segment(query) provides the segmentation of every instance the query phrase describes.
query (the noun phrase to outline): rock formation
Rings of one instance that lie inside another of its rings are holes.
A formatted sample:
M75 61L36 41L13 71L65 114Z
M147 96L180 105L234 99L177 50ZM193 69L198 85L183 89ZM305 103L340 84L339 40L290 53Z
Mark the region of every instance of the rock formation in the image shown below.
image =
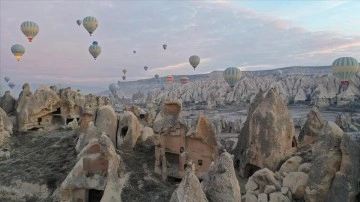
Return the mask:
M218 158L210 167L208 172L201 184L204 191L209 201L237 202L241 202L241 195L239 183L236 177L235 171L233 165L233 161L231 156L228 152L223 152Z
M78 155L78 161L61 185L59 193L59 199L61 202L84 201L88 201L89 196L93 193L100 195L98 201L100 198L102 202L113 201L121 201L120 195L119 193L124 185L120 179L124 175L124 170L120 156L116 152L113 143L105 133L98 132L95 127L89 127L88 131L92 138L84 137L89 140L85 146L83 147ZM82 143L78 143L79 146Z
M105 132L113 143L114 145L114 147L117 143L116 139L118 123L118 118L112 106L110 105L106 105L98 108L96 115L95 125L98 129L101 132Z
M178 101L168 101L170 102L165 102L162 109L155 120L153 129L155 134L154 138L155 152L155 173L161 174L164 180L168 175L177 178L183 178L187 164L185 163L191 160L195 163L196 170L195 175L202 179L209 169L211 162L215 160L218 154L217 147L217 143L215 137L215 133L210 122L204 115L200 115L196 124L186 133L187 128L181 116L181 110L182 104Z
M278 171L273 173L267 169L263 169L256 172L249 178L246 187L246 193L245 198L250 201L253 200L264 200L266 193L270 200L281 201L309 201L307 202L344 201L351 202L359 200L360 196L360 191L358 185L360 178L360 173L359 169L360 163L360 148L359 143L353 140L347 135L333 122L324 120L320 115L317 108L313 108L308 114L308 118L300 133L299 140L299 147L292 157L283 163Z
M109 104L108 98L94 96L90 94L85 96L78 91L74 91L69 88L61 89L57 92L55 87L50 88L45 86L38 87L34 94L31 92L29 84L25 83L23 86L23 90L20 94L15 106L16 112L16 122L18 131L23 132L32 129L45 128L50 130L58 128L61 126L66 127L68 123L76 119L77 119L74 123L79 120L83 110L85 107L89 107L93 110L93 114L100 107Z
M11 96L10 91L6 91L3 97L1 97L0 102L0 106L7 114L11 114L11 113L15 112L15 108L16 100Z
M193 163L189 163L185 172L185 174L179 186L173 193L171 197L170 202L206 202L208 201L200 185L199 179L194 175L195 167Z
M135 115L131 112L129 111L125 111L120 118L116 137L117 138L116 143L117 141L117 148L121 148L125 150L132 150L135 146L139 137L140 137L141 133L141 129L139 121Z
M221 76L212 80L196 79L192 82L186 85L179 85L175 84L172 88L161 89L160 85L148 85L150 89L148 96L144 96L143 93L138 93L132 97L139 103L145 103L150 94L153 101L158 102L163 96L165 99L172 98L181 99L185 103L193 104L205 102L205 106L211 107L233 102L238 103L246 103L251 102L259 90L267 91L271 88L275 87L286 104L297 103L305 103L312 104L319 107L326 107L332 105L342 105L347 103L355 97L360 94L360 72L351 79L349 88L339 94L339 87L340 81L332 75L316 74L309 72L302 74L301 70L297 70L296 74L280 75L275 76L271 75L263 75L253 76L245 75L243 79L234 87L235 91L230 91L228 84L223 80ZM140 85L129 83L127 91L130 97L141 88L141 92L147 89L144 89L145 83Z
M358 128L354 125L352 124L351 115L348 113L340 113L336 118L335 123L345 132L354 132L358 131Z
M344 132L334 123L329 121L325 121L319 114L317 109L313 108L309 114L306 122L299 136L299 145L312 144L312 165L309 174L309 180L307 188L306 186L305 200L310 201L325 201L330 190L331 184L336 172L339 170L341 162L342 156L340 148L340 143Z
M340 148L342 156L340 167L338 171L335 174L334 180L332 181L331 190L329 193L327 201L331 202L342 201L347 202L356 201L360 201L360 189L359 185L360 179L360 147L359 142L354 142L356 141L351 140L349 136L344 134L342 137Z
M241 131L235 152L235 157L236 165L240 166L240 170L241 176L246 177L251 176L254 171L263 168L268 168L274 171L278 167L280 162L286 159L294 150L297 143L295 137L295 128L290 113L282 99L275 89L271 89L265 94L261 91L257 94L248 110L248 117Z

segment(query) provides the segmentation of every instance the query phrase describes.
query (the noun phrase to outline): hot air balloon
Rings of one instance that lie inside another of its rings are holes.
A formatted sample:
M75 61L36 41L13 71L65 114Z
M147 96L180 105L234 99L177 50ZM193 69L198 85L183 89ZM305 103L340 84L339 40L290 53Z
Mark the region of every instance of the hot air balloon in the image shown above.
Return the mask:
M134 49L133 51L134 55L136 52Z
M100 55L101 51L101 47L99 46L97 41L94 41L92 45L89 47L89 51L90 53L94 58L96 61L96 58Z
M148 67L149 66L144 66L144 70L147 71Z
M5 75L4 79L7 83L8 82L10 81L10 77L6 76Z
M96 29L98 26L98 22L96 18L91 16L90 16L83 18L83 25L85 29L89 32L90 36L92 36L92 34Z
M157 81L158 83L160 81L159 76L158 74L155 74L155 78Z
M126 80L126 76L125 75L121 77L123 78L121 79Z
M23 32L24 35L28 38L29 42L32 42L33 38L37 35L39 31L39 27L38 26L35 22L30 21L26 21L22 23L20 27L22 32Z
M343 57L336 59L332 64L332 71L334 76L340 79L342 85L349 85L349 80L358 72L359 68L359 64L357 60L351 57Z
M114 94L116 93L116 92L119 88L120 87L116 84L118 83L112 83L109 85L109 89L113 95Z
M25 52L25 48L22 45L16 44L11 47L11 51L14 55L17 60L19 61L22 57Z
M77 20L76 23L80 26L82 24L82 20Z
M228 84L229 84L232 89L235 85L240 79L242 74L240 70L236 67L230 67L226 69L225 69L223 73L224 78Z
M196 55L192 55L189 59L189 63L191 64L194 69L195 71L195 69L198 65L200 62L200 57Z
M174 80L174 77L171 75L170 75L166 77L167 82L170 84L172 84Z
M127 69L124 69L122 70L125 75L127 73Z
M180 83L183 84L187 84L189 82L189 78L187 77L181 77L180 79Z
M163 44L163 49L166 50L167 46L166 44Z
M8 85L12 90L15 86L15 84L11 82L9 82Z

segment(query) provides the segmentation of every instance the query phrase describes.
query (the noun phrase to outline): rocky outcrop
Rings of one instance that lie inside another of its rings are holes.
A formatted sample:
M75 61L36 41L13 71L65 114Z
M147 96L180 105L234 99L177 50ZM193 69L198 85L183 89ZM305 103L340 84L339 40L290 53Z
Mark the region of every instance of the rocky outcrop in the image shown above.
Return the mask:
M121 201L120 194L121 190L124 186L124 181L120 180L124 175L124 169L121 158L116 152L113 143L106 134L100 132L94 127L88 129L91 134L92 138L87 138L89 141L81 150L77 157L78 161L73 168L64 181L63 181L59 190L59 201L63 202L80 201L86 201L89 196L89 192L92 190L102 190L103 194L101 198L101 202L114 201ZM78 143L79 145L84 143Z
M95 125L98 129L101 132L105 132L113 143L115 145L117 144L116 140L116 136L118 124L118 118L112 106L110 105L104 105L106 106L101 106L97 111L96 116Z
M294 154L294 156L286 160L275 174L267 169L263 169L256 172L250 177L245 187L246 191L245 198L250 201L266 201L267 196L272 201L305 201L309 202L342 201L352 202L357 201L360 197L360 191L358 185L360 178L360 173L359 169L360 163L360 148L359 144L347 135L333 122L324 120L321 116L317 108L313 108L308 114L308 118L300 133L299 140L300 146Z
M265 168L275 171L278 167L280 162L286 159L294 150L297 143L295 137L295 129L291 115L285 104L275 89L271 89L267 93L259 92L254 99L248 110L248 117L241 131L235 152L235 157L236 165L240 166L240 172L243 177L251 176L256 169Z
M352 118L350 114L348 113L340 113L336 118L335 123L345 132L354 132L358 131L358 128L354 125L352 123L351 118Z
M298 139L299 147L302 147L307 145L312 144L318 141L319 137L326 122L322 117L320 114L319 110L315 107L313 108L312 108L307 116L307 119L299 134Z
M16 100L11 96L10 91L6 91L3 97L1 97L0 102L0 106L7 114L11 114L11 113L15 112L15 108Z
M231 156L228 152L223 152L218 158L210 167L208 173L205 177L201 184L202 188L206 195L209 201L237 202L241 202L241 195L239 183L236 177L235 171L233 165L233 161Z
M208 201L201 187L200 183L198 179L195 175L194 173L195 169L195 166L191 162L187 167L185 174L179 186L173 193L170 199L170 202L206 202Z
M29 84L25 83L23 86L23 90L20 94L15 106L16 110L17 126L18 131L23 132L32 129L44 128L50 130L56 129L62 127L66 128L69 123L74 122L70 126L70 128L76 128L75 124L80 118L85 107L92 108L94 115L99 107L110 104L108 98L94 96L90 94L85 96L78 91L74 91L69 88L61 89L58 91L53 87L42 86L37 89L34 94L30 90ZM76 122L72 120L77 119Z
M283 187L287 187L291 191L293 199L301 199L304 197L305 189L306 186L308 182L308 174L301 172L292 172L286 176L283 181Z
M141 134L141 131L140 124L137 118L133 113L129 111L125 111L121 116L120 119L116 137L117 137L117 148L121 148L127 150L132 150L135 146L137 141Z
M322 201L326 201L327 196L330 190L331 184L336 172L339 170L341 162L342 156L340 148L340 143L343 135L343 131L334 123L329 121L325 121L322 119L317 119L319 120L314 122L308 121L303 128L305 130L312 129L316 129L319 131L316 133L317 140L312 147L312 165L310 169L309 176L308 186L306 187L305 200L310 201L318 202ZM320 117L314 109L311 113L316 117ZM303 130L301 134L307 134Z
M342 201L345 202L360 201L360 191L359 187L360 177L360 147L359 143L352 140L349 136L344 134L341 141L340 148L342 156L341 162L339 170L335 174L335 176L331 186L331 189L329 193L327 201L332 202Z
M214 106L235 102L236 103L250 103L260 89L265 91L275 87L286 104L295 103L310 103L318 107L326 107L330 105L342 105L342 103L351 100L360 93L360 72L350 80L350 85L344 92L340 92L336 100L336 96L339 92L339 87L340 81L330 74L318 72L315 76L312 72L308 72L304 75L300 70L286 76L265 74L261 76L252 76L248 74L244 76L238 84L231 90L227 83L223 79L221 73L217 77L210 80L199 77L204 75L196 75L194 81L185 85L179 85L175 84L170 88L162 89L158 84L149 82L146 88L143 80L140 85L133 83L129 83L128 89L123 90L130 98L135 92L142 91L149 91L148 96L140 95L142 93L137 93L132 97L136 97L136 101L145 103L151 95L152 100L156 102L160 101L162 97L181 99L185 103L192 103L190 104L202 103L210 108ZM331 72L330 67L327 71ZM119 95L118 97L124 97Z

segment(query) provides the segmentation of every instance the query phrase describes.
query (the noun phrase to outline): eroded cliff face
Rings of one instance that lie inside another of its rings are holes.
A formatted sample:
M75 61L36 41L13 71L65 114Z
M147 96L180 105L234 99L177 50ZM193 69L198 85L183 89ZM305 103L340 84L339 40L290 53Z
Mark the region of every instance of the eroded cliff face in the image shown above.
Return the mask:
M180 99L185 103L205 103L212 107L221 104L236 102L251 102L259 90L267 91L271 88L275 88L286 104L305 102L311 103L319 107L325 107L332 104L343 105L354 99L360 92L360 73L359 73L351 79L349 87L345 91L340 90L340 83L338 79L330 75L318 75L314 76L306 75L290 75L272 76L256 77L247 75L243 77L239 83L231 90L228 84L221 78L210 80L196 80L184 85L176 84L162 88L158 88L147 93L136 93L136 96L133 96L133 101L140 103L144 103L150 100L158 103L163 98L167 99L172 98Z

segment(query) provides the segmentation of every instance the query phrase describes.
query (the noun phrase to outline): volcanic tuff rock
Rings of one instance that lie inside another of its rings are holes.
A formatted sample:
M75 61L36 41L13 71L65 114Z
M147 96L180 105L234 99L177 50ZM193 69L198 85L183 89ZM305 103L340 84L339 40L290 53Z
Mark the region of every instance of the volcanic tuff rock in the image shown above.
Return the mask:
M113 201L121 201L120 193L123 187L123 182L120 178L124 177L124 169L121 158L116 152L113 143L105 133L100 134L96 128L91 128L93 134L95 134L93 139L84 146L78 155L78 161L61 185L59 192L59 198L61 202L66 202L83 200L84 201L88 198L87 194L90 189L103 190L103 195L101 199L102 202Z
M270 89L265 95L261 90L254 99L248 110L248 116L239 136L238 144L235 150L235 157L236 165L240 165L240 172L243 177L248 177L255 171L252 169L267 168L274 171L278 167L280 162L284 160L294 149L296 145L295 130L291 115L285 104L278 93L274 89Z
M131 150L134 148L137 141L141 134L141 127L139 121L135 115L131 112L129 111L125 111L120 118L116 137L117 139L117 148L123 148L126 150Z
M180 99L185 103L200 103L204 102L211 106L215 106L221 104L235 102L250 102L259 90L267 91L271 88L275 87L285 103L307 102L319 107L325 107L331 104L335 104L336 96L339 92L339 80L330 75L309 75L293 74L291 75L269 76L258 77L254 76L244 76L238 84L231 90L227 83L221 78L206 80L194 80L187 84L183 85L174 84L173 86L162 89L158 86L154 86L150 93L154 101L158 102L163 98L175 98ZM338 95L338 99L351 100L355 97L360 94L360 73L350 80L350 85L348 89ZM146 102L148 96L137 94L137 102Z
M335 177L332 183L331 187L331 191L329 192L328 199L329 202L338 202L336 201L350 202L360 199L360 189L359 185L360 179L360 147L359 143L352 140L348 135L344 134L342 137L340 148L342 156L341 162L339 170L335 173Z
M109 104L109 100L107 98L94 96L90 94L85 96L79 92L71 90L69 87L58 91L53 87L42 86L37 89L34 94L30 90L30 85L26 83L23 86L23 90L20 94L15 106L16 109L17 127L21 133L30 129L36 129L40 128L53 129L59 128L61 125L65 126L74 119L79 119L84 108L88 107L92 109L95 114L96 108Z
M173 193L171 197L170 202L206 202L208 201L201 187L199 180L195 175L194 173L195 169L195 167L191 162L187 167L185 174L179 186Z
M235 171L233 165L233 161L231 156L228 152L223 152L218 158L210 167L208 173L205 177L201 184L204 191L209 201L216 202L241 202L241 195L239 183L236 177Z
M0 102L0 107L8 114L9 114L15 111L15 108L16 100L11 96L10 91L6 91L3 97L1 97Z
M352 118L350 114L348 113L341 113L337 115L335 122L344 132L353 132L358 131L358 128L354 125L352 123Z
M304 137L312 137L309 143L313 143L312 150L312 165L310 169L309 176L308 186L306 187L305 200L312 201L325 201L335 174L339 169L341 162L342 155L341 157L340 143L343 135L343 131L334 123L330 121L323 120L316 109L312 109L309 114L308 119L301 132L299 138L300 144L304 144Z
M110 105L104 105L106 106L102 106L97 110L96 117L95 126L97 127L100 132L105 132L113 143L115 146L116 144L116 135L118 124L118 118L112 106Z

